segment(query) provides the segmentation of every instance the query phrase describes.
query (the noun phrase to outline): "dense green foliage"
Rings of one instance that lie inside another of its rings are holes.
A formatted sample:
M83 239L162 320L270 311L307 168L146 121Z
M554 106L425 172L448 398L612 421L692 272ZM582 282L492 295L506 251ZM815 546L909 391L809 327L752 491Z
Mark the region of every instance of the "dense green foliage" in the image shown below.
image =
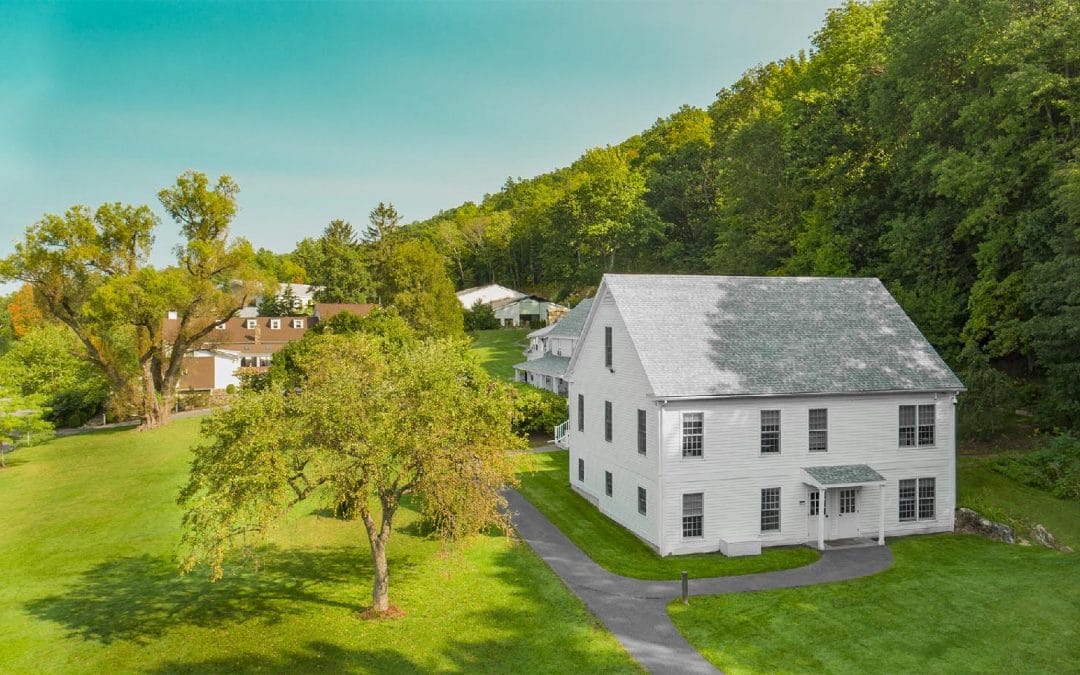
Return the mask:
M356 523L329 518L315 505L299 510L273 533L269 545L258 548L258 567L229 566L224 580L214 585L200 575L178 576L174 565L181 513L174 496L186 478L192 456L188 448L199 442L199 419L177 419L167 428L148 432L112 431L62 438L8 455L9 468L0 472L0 507L5 525L0 530L0 566L4 578L0 601L0 671L16 673L335 672L511 672L527 664L534 670L555 673L605 673L633 671L633 661L529 548L500 534L477 536L465 546L447 547L419 531L416 506L406 502L398 514L388 560L394 572L395 602L405 615L393 621L365 621L356 616L366 601L357 593L356 578L371 574L372 564L356 534Z
M881 0L867 4L848 3L828 14L811 51L754 68L720 93L708 110L685 107L617 146L589 150L571 166L532 179L508 181L500 192L442 213L411 230L431 240L448 259L461 287L499 280L564 299L596 285L603 271L687 273L852 275L880 277L943 356L971 385L961 404L977 419L992 422L1011 406L1032 405L1044 424L1080 426L1080 39L1080 7L1075 0L939 3Z
M1058 673L1080 661L1080 642L1071 638L1080 622L1080 585L1071 582L1080 571L1080 557L1035 547L1022 547L990 542L971 536L938 535L907 538L890 543L896 559L893 567L877 575L852 581L781 590L691 599L689 606L672 602L668 610L677 628L708 660L727 673L797 672L802 673L926 672L943 673L1007 672Z
M518 384L513 391L515 416L514 431L522 435L541 434L552 434L556 426L567 420L568 416L567 400L563 397L551 392L523 384Z
M1010 453L999 455L990 461L990 466L997 472L1021 483L1044 490L1059 498L1080 501L1080 439L1068 434L1063 434L1052 439L1043 447L1030 453Z
M499 327L499 323L490 304L485 304L478 299L471 308L465 311L464 320L464 327L466 331L491 330Z
M807 547L785 547L765 549L761 555L732 558L716 553L660 557L635 535L610 519L574 491L569 484L569 454L563 450L532 455L519 468L520 492L573 542L601 566L616 574L643 579L677 579L684 570L693 578L738 575L798 567L815 562L819 553Z

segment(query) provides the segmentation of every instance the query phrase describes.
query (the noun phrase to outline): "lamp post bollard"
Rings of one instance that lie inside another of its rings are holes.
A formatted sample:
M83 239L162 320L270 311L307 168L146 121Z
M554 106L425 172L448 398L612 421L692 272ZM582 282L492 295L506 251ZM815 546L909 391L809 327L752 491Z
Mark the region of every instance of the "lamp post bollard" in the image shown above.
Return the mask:
M688 604L688 571L682 571L681 576L681 599L683 604L686 605Z

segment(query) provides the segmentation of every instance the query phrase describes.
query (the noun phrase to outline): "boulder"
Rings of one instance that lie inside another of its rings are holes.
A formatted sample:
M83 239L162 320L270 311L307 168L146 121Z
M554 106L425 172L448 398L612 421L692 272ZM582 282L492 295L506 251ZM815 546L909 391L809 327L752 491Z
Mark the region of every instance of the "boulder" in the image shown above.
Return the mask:
M1013 529L1007 525L989 520L971 509L960 507L956 513L955 529L960 532L972 533L993 540L1013 544L1017 543L1016 535Z

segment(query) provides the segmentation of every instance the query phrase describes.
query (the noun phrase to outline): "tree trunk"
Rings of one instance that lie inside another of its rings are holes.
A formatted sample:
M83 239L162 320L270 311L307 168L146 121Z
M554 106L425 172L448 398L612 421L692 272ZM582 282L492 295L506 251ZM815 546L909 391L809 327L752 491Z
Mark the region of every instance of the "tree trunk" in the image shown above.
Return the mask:
M384 499L381 517L381 524L376 524L366 503L362 503L360 509L361 517L368 535L372 556L374 575L372 598L372 611L381 613L389 610L389 578L386 554L386 547L391 531L391 522L396 507L387 505Z
M171 401L171 392L163 392L161 398L158 397L153 378L152 365L149 360L142 364L142 378L143 390L141 407L143 420L139 430L147 430L163 426L169 422L170 412L168 406Z

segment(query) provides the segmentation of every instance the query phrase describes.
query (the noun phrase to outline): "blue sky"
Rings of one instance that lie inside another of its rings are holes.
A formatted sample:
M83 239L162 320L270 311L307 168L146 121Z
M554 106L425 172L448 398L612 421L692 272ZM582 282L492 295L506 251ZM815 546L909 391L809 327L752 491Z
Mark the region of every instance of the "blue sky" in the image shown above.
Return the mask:
M232 175L241 186L241 210L234 231L258 245L285 252L301 237L317 234L332 217L363 225L369 210L379 201L392 201L409 221L497 190L508 176L530 176L569 164L588 147L619 142L687 103L704 106L749 67L805 49L832 2L762 0L754 2L633 2L201 3L36 3L0 2L0 255L44 212L61 212L70 204L118 201L156 205L155 193L187 168ZM156 259L165 262L178 228L163 220Z

